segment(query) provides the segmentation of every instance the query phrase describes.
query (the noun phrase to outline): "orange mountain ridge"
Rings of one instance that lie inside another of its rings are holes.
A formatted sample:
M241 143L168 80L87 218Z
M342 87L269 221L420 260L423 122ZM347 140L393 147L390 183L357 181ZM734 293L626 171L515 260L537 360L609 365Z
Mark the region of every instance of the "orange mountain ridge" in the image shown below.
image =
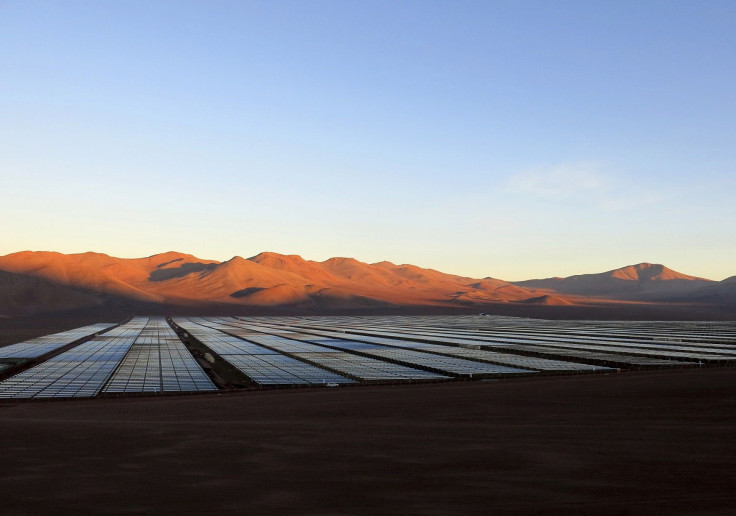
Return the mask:
M453 275L409 265L396 265L386 261L370 265L351 258L332 258L322 262L305 260L299 256L265 252L247 259L237 256L225 262L201 259L188 254L169 252L138 259L121 259L98 253L69 254L25 251L0 257L0 269L15 274L39 278L86 293L101 294L140 301L180 305L198 305L204 303L221 303L242 305L275 306L295 305L304 306L364 307L398 305L444 305L451 306L523 301L541 295L534 290L515 286L507 282L489 278L481 280Z
M643 263L603 273L512 283L492 278L478 279L454 275L406 264L398 265L386 261L370 264L350 258L331 258L322 262L306 260L299 256L265 252L247 259L237 256L223 262L201 259L189 254L169 252L138 259L122 259L99 253L68 254L24 251L0 257L0 287L6 295L0 296L0 316L19 312L18 307L24 303L38 306L38 311L85 307L114 299L174 306L226 305L233 307L295 307L306 310L339 309L368 309L410 306L429 307L478 307L491 304L546 305L564 306L589 303L591 298L643 301L684 295L715 282L678 273L661 265Z
M577 275L564 278L551 278L522 281L513 283L524 288L541 289L558 294L615 299L645 301L680 300L696 290L714 283L710 280L679 273L660 264L641 263L601 273Z

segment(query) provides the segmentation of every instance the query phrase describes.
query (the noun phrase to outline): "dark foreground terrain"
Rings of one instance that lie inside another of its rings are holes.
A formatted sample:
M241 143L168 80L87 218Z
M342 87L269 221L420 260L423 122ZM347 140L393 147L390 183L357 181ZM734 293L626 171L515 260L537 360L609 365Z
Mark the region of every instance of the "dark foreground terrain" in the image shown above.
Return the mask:
M9 514L82 513L385 514L574 513L731 513L736 503L736 371L726 368L467 383L269 391L175 397L54 402L0 403L1 468L0 473L0 512Z

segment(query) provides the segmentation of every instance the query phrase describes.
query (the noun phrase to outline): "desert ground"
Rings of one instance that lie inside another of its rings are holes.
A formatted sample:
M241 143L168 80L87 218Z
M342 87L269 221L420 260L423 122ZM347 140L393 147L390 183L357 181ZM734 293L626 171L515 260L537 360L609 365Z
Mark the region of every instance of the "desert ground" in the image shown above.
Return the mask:
M586 514L658 513L731 514L736 500L736 373L731 367L703 369L439 384L277 390L148 398L106 399L78 401L0 403L0 433L3 442L0 499L5 514L67 513L302 514L470 514L491 513Z

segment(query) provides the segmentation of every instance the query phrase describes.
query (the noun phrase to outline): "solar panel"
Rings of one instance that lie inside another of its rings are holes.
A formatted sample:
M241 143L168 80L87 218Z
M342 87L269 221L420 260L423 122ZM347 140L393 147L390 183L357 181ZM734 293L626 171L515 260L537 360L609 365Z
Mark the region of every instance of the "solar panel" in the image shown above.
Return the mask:
M215 386L163 318L159 317L150 319L103 390L106 393L147 393L209 391L216 390Z
M306 317L226 317L176 318L176 322L216 356L247 376L254 384L265 386L314 385L330 383L443 381L453 378L475 378L538 374L572 374L610 371L612 367L627 369L733 364L736 360L736 324L729 322L686 322L550 321L502 317L452 316L314 316ZM113 324L100 323L0 348L0 370L5 374L17 362L43 359L47 360L0 382L0 398L36 398L91 397L100 393L150 393L208 391L216 388L164 318L135 318L127 324L99 334ZM51 358L45 357L86 337L92 338Z
M483 360L544 371L600 371L602 366L631 368L652 367L683 367L706 364L732 364L736 355L736 340L727 340L736 337L733 324L648 322L548 321L501 317L448 316L392 317L323 317L237 318L233 324L259 324L286 332L303 331L346 340L401 347L456 356L474 360ZM464 348L470 351L452 351L447 347ZM480 352L496 354L483 356Z
M39 337L22 342L2 347L0 347L0 359L19 358L35 358L46 354L50 352L63 347L83 338L103 331L115 325L115 323L99 323L54 334Z
M731 362L736 361L736 355L730 355L715 351L683 351L679 348L672 349L665 347L654 348L631 345L604 345L593 343L580 344L572 343L566 343L564 338L546 342L536 339L513 338L507 337L489 337L485 339L478 339L458 338L453 335L425 334L419 332L415 334L407 330L400 332L394 331L374 330L362 327L347 330L360 335L365 334L411 340L417 340L431 343L442 344L467 345L492 349L496 347L508 349L510 344L526 344L538 346L547 345L562 348L585 350L655 358L664 358L672 360L712 362Z
M355 350L381 349L386 346L413 349L428 353L453 356L485 362L512 366L540 371L573 372L595 372L610 371L612 368L568 361L554 360L502 353L486 350L467 349L444 345L423 343L392 338L348 334L332 331L316 330L310 325L306 331L315 335L325 336L344 339L348 338L352 341L342 340L341 346ZM332 339L323 339L316 337L307 340L317 343L329 343Z
M332 383L344 384L355 383L350 378L282 354L277 351L225 334L213 328L197 325L203 320L197 319L190 320L182 318L176 318L175 323L188 332L194 337L257 384L263 386L310 385Z
M291 340L281 336L260 334L245 328L228 327L227 331L253 343L279 352L321 368L328 369L347 377L364 381L374 381L385 380L404 381L433 380L448 379L446 375L416 369L402 365L387 363L375 358L358 357L344 351L335 351L328 357L321 356L327 349L314 344ZM203 324L214 324L210 321L199 320ZM229 360L229 355L222 358Z
M288 353L297 353L304 358L308 358L308 353L325 353L327 347L337 351L346 351L343 355L354 354L366 355L371 359L375 359L435 373L442 376L469 377L473 375L477 377L507 374L528 374L534 372L517 368L475 362L459 358L417 353L409 350L400 350L367 345L363 345L362 349L356 349L356 343L335 339L322 339L306 334L291 331L290 327L285 327L286 331L280 332L276 335L257 335L249 334L248 338L258 344L275 346L280 351ZM273 328L265 326L251 325L251 327L265 332L277 332ZM231 332L238 334L239 328L232 327ZM412 378L416 377L416 373L410 373Z
M75 397L93 397L97 394L118 365L146 323L147 318L136 318L128 323L111 330L103 336L95 337L88 341L49 360L20 373L0 383L0 398L52 398Z

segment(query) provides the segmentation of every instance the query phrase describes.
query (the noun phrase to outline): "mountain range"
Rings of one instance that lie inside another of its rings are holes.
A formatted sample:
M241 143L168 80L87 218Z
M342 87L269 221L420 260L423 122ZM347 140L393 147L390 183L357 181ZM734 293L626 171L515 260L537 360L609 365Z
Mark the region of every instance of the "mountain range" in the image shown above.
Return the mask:
M27 251L0 256L0 316L12 316L66 310L92 308L120 302L164 307L170 310L203 307L248 311L256 308L321 313L343 310L388 310L402 307L480 310L484 307L513 306L606 306L636 303L681 303L736 308L736 276L720 282L679 273L658 264L643 263L601 273L513 282L488 277L480 279L454 275L406 264L399 265L386 261L370 264L350 258L332 258L321 262L306 260L298 256L265 252L246 259L238 256L223 262L201 259L189 254L169 252L138 259L122 259L98 253L68 254Z

